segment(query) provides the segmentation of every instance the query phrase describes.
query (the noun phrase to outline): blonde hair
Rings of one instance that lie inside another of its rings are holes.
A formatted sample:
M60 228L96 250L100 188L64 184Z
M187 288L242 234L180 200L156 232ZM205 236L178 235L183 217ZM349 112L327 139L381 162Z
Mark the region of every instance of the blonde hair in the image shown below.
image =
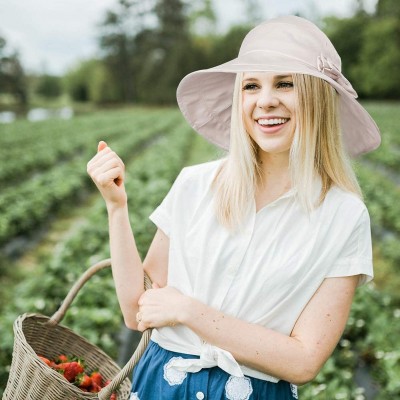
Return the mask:
M296 100L296 127L290 151L289 164L292 186L296 188L298 199L305 211L310 212L321 204L329 190L333 185L362 197L361 191L350 161L343 147L338 116L338 95L330 84L319 78L302 74L293 74L293 78ZM213 182L217 219L226 227L231 230L239 227L254 200L256 190L262 176L262 172L257 158L258 148L245 129L242 117L242 73L236 75L232 107L230 145L229 154L222 164ZM322 187L318 201L315 205L313 188L316 177L321 177Z

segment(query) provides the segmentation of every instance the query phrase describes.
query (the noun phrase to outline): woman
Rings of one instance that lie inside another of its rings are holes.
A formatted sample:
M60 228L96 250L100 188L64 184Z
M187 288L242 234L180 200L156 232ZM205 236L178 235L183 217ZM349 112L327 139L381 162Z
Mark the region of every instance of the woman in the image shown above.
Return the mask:
M268 21L251 30L242 43L238 58L211 69L194 72L183 79L177 90L178 104L189 123L206 138L229 151L225 159L184 168L165 199L150 217L158 229L143 264L138 254L128 218L123 162L103 141L99 145L99 153L88 163L88 171L105 199L109 216L111 254L117 293L127 327L141 331L153 327L152 341L134 372L131 399L297 399L297 386L313 379L333 351L344 329L356 287L371 280L373 275L369 216L347 154L354 156L375 149L380 143L379 131L370 116L355 100L356 93L340 71L340 59L330 41L315 25L299 17L287 16ZM143 292L144 270L153 281L153 289Z

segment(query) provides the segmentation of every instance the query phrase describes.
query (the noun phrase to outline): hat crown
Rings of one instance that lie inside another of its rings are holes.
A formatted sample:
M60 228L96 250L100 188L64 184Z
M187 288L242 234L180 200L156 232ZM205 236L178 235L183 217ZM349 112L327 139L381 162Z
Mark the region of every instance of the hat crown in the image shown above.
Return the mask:
M286 16L269 20L255 27L247 34L242 43L239 53L239 58L251 52L269 52L287 56L309 65L315 66L315 68L320 69L321 58L334 65L341 72L341 59L328 37L317 27L312 23L300 17L294 16Z

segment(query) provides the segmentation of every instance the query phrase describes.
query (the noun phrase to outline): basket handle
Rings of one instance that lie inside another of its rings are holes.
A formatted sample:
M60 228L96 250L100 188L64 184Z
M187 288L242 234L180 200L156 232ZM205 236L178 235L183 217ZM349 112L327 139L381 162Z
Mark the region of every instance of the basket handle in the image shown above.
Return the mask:
M103 388L98 394L99 400L108 400L113 392L116 391L123 381L132 373L133 369L143 354L149 342L151 334L151 329L148 329L143 332L141 339L136 349L131 358L121 370L112 380L109 385ZM80 290L89 279L100 270L111 266L111 259L105 259L89 267L81 276L72 287L58 310L55 312L47 323L50 325L57 325L64 317L67 310L77 295ZM144 288L146 290L152 287L150 278L145 273L144 278Z

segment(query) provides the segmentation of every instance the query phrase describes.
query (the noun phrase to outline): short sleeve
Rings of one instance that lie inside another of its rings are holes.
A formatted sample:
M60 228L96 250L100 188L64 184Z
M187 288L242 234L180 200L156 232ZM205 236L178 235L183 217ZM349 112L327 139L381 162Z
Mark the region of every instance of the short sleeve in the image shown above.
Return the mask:
M174 182L171 188L161 203L152 213L148 218L170 238L171 224L173 210L175 206L182 181L185 169L183 169L178 176Z
M367 283L373 279L372 245L371 238L370 218L367 210L365 207L354 225L354 227L347 239L339 256L326 277L336 277L360 275L358 286Z

